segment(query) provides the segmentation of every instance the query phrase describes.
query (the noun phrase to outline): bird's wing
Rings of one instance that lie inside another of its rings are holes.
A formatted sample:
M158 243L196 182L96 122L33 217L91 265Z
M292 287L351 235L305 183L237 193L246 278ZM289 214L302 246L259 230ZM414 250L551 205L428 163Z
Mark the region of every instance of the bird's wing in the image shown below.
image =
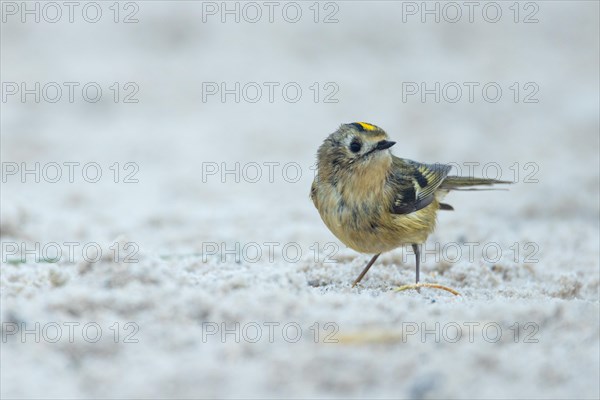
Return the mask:
M429 205L435 199L435 192L440 186L448 174L452 166L443 164L426 164L399 158L393 156L393 171L389 178L388 182L394 193L394 198L391 208L391 212L395 214L408 214L421 209Z

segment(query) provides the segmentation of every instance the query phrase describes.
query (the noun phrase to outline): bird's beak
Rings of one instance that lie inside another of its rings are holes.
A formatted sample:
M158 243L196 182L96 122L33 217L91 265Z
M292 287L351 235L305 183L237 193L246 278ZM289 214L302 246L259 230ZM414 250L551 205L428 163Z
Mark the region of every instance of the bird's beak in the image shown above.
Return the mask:
M377 143L376 149L378 150L382 150L387 149L393 146L396 142L392 141L382 140Z

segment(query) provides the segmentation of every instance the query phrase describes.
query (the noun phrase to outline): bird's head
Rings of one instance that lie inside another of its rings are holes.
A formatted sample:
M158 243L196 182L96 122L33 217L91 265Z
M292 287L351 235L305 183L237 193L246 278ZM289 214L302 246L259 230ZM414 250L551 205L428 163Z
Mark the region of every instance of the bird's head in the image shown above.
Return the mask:
M323 143L319 149L317 154L319 170L325 169L331 172L347 169L351 169L355 171L367 168L388 167L392 161L391 154L389 148L393 146L395 142L389 141L387 133L382 129L374 125L363 122L354 122L347 124L342 124L339 129L330 135Z

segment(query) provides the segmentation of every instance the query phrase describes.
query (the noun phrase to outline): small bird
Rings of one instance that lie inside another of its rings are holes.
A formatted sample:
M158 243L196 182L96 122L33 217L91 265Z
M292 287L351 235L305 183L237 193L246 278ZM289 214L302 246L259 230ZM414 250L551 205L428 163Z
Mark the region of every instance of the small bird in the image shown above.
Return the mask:
M317 171L311 187L310 196L324 223L339 240L356 251L374 255L354 282L353 287L359 283L381 254L407 244L411 244L416 258L416 287L419 283L421 245L435 229L437 210L453 210L453 206L440 202L450 190L478 190L465 188L474 186L513 183L492 179L452 176L447 176L452 166L443 164L427 164L392 156L390 149L396 142L390 141L386 132L373 124L362 122L355 122L341 125L337 131L327 137L317 152Z

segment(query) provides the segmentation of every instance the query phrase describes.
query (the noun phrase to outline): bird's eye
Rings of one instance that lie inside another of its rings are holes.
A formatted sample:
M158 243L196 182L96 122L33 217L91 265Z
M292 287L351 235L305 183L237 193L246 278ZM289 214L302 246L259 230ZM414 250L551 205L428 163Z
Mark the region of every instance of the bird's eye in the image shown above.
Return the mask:
M353 153L358 153L361 149L362 146L360 142L361 141L355 140L352 141L349 147L350 149Z

